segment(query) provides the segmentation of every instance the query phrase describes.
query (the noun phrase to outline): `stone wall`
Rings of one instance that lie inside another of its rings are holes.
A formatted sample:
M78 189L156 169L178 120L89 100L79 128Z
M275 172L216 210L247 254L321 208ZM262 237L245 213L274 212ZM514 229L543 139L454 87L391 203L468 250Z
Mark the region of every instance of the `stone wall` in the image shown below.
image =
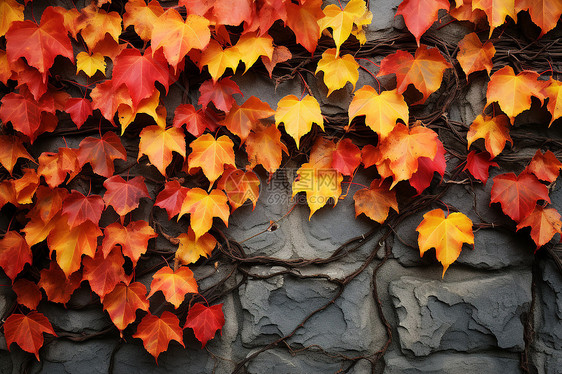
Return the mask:
M290 184L298 164L290 163L268 183L263 175L259 202L253 211L251 206L242 207L231 216L228 228L221 227L229 238L241 243L247 257L267 256L285 260L330 258L339 248L338 260L327 262L317 260L311 265L299 264L289 268L273 261L265 266L258 261L245 263L224 286L234 290L221 299L226 320L222 333L202 350L192 335L185 337L185 349L175 342L156 361L144 350L139 339L121 340L99 302L93 304L88 288L82 288L74 294L68 308L43 301L39 308L51 321L56 331L64 331L66 335L49 340L41 350L40 362L14 345L8 353L4 338L0 340L0 373L229 373L237 371L253 374L276 373L386 373L562 373L562 275L550 258L540 251L533 256L534 245L526 232L518 233L502 228L481 229L475 233L475 249L464 248L458 260L442 278L442 268L431 251L420 259L415 229L428 209L409 216L390 232L362 216L355 218L352 194L360 187L352 186L349 195L335 206L322 208L308 221L309 210L306 204L299 204L288 214L292 207ZM486 184L452 184L440 198L441 202L468 215L475 222L511 224L496 205L489 207L492 179ZM246 98L255 94L274 108L281 97L291 93L299 96L303 88L299 79L277 85L251 72L235 77ZM400 0L370 0L370 7L375 17L367 32L370 43L383 43L399 34L404 27L400 17L393 18ZM448 110L448 118L468 125L484 108L486 79L475 77ZM325 98L326 89L311 75L306 77L316 97L322 100L324 115L335 115L346 111L351 98L351 86ZM234 265L218 254L202 265L194 268L202 290L208 289L231 272ZM468 26L455 24L441 28L439 36L455 44L469 30ZM10 306L15 294L3 286L0 290L0 310ZM171 235L185 229L156 212ZM562 188L558 184L551 194L553 204L562 211ZM57 148L61 139L38 144L37 152ZM357 89L374 81L367 73L361 72ZM367 169L354 178L357 183L369 183L369 173ZM147 219L148 206L136 212L134 219ZM548 131L548 137L562 139L561 131L554 128ZM155 245L160 249L171 247L169 243L159 239ZM76 146L81 139L65 138L69 146ZM448 165L448 174L457 166L452 158ZM267 231L270 221L278 221L276 229ZM137 172L150 173L150 168L141 166ZM148 286L151 279L148 275L140 279ZM512 163L514 170L518 171L525 165ZM379 62L383 55L373 55L372 60ZM534 123L530 116L523 125ZM4 277L0 282L5 285L10 280ZM153 185L151 196L157 195Z

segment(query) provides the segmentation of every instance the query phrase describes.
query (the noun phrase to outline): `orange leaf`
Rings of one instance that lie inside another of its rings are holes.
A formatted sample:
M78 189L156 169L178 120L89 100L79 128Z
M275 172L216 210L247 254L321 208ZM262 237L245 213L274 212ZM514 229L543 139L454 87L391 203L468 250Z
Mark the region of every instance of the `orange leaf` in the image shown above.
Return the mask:
M449 265L457 259L461 252L463 243L474 244L474 236L472 228L472 221L465 215L459 212L451 213L446 218L444 212L440 209L436 209L424 214L421 224L415 229L419 232L418 242L421 257L428 249L435 248L437 260L441 262L443 266L443 277Z
M35 354L35 356L39 361L39 350L42 346L44 340L43 333L47 333L52 335L57 336L47 318L41 313L33 311L26 315L15 313L9 316L3 324L6 343L9 350L12 343L15 343L24 351Z
M287 18L286 25L295 33L297 42L310 52L313 53L316 48L320 32L320 28L317 23L324 15L321 8L322 0L309 0L305 1L299 1L299 5L288 0L286 3Z
M418 160L418 169L409 180L410 185L416 189L417 194L421 194L431 184L435 171L443 177L446 169L445 150L441 141L437 138L437 151L435 156L433 159L426 157L420 157Z
M403 15L407 29L414 35L419 48L421 37L433 24L438 18L438 13L439 9L444 9L448 10L450 5L448 0L405 0L400 3L397 10L396 15Z
M228 220L230 213L227 203L227 197L222 191L216 190L211 190L209 194L199 188L193 188L188 191L182 204L180 214L179 212L178 220L185 214L190 214L190 225L194 232L197 239L210 230L213 222L213 217L220 218L228 227Z
M68 278L55 261L51 261L48 269L42 269L40 273L39 287L41 287L45 292L49 301L57 303L67 303L75 290L79 287L82 280L82 276L80 272L73 272Z
M322 57L318 63L315 73L317 75L319 71L323 71L323 79L325 84L328 89L327 97L335 90L345 87L346 83L350 81L355 91L355 86L359 78L359 65L351 54L347 54L342 57L336 56L336 50L332 48L333 49L327 49L322 55Z
M252 203L254 209L259 196L259 189L260 181L256 174L252 171L245 171L238 169L230 169L224 173L217 183L217 189L222 189L226 194L233 211L243 205L249 199Z
M481 114L474 121L471 125L467 134L468 145L467 149L476 139L483 138L485 141L485 148L490 154L492 159L501 153L505 146L505 143L509 141L512 145L513 142L509 134L509 118L503 114L493 117L488 116Z
M555 28L562 14L562 4L560 1L552 0L518 0L515 4L516 13L522 10L527 10L529 13L532 21L542 29L539 37L545 34Z
M39 157L39 165L37 171L38 175L43 176L48 185L53 188L58 186L64 182L68 174L68 183L82 170L78 157L78 150L70 148L59 148L57 153L43 152Z
M241 58L239 50L235 47L228 47L223 49L219 43L213 39L209 43L201 55L201 59L199 65L200 67L207 66L209 73L215 82L223 75L227 68L230 68L234 74Z
M132 100L126 86L114 87L112 80L107 80L101 83L98 83L90 93L90 96L92 100L92 105L94 109L99 109L102 115L113 124L114 115L121 103L132 107Z
M127 155L125 149L122 144L120 138L113 132L106 132L100 139L91 137L88 137L81 141L78 152L78 159L81 166L87 163L91 164L92 168L95 173L108 178L112 176L114 171L113 160L118 159L127 160Z
M158 291L162 291L167 301L174 305L177 309L182 303L187 293L197 293L198 289L196 281L191 270L188 267L184 266L179 268L175 271L169 267L164 267L157 271L153 276L150 288L150 292L147 297L149 298Z
M172 160L172 152L175 151L184 158L186 157L186 150L185 135L183 130L175 127L165 129L159 126L148 126L143 129L140 134L139 153L139 158L145 153L148 157L150 162L159 170L162 175L166 176L166 169Z
M316 123L324 131L324 122L318 101L312 96L306 95L301 101L295 95L287 95L280 100L275 114L275 123L279 126L282 122L285 128L285 132L294 138L298 149L299 147L299 140L312 129L312 123Z
M397 214L399 211L396 199L396 192L388 189L389 188L382 183L382 180L376 179L371 182L371 183L368 189L367 188L359 190L354 194L355 208L355 215L356 217L363 213L364 214L371 219L382 224L388 216L391 207Z
M152 31L155 23L160 15L164 14L164 10L157 0L153 0L147 5L144 0L129 0L125 5L125 13L123 17L123 23L124 27L133 26L135 31L143 41L147 42L150 41Z
M178 236L179 246L175 254L175 258L181 264L188 265L196 262L201 257L207 257L211 254L217 243L215 238L211 234L207 233L197 239L195 238L195 234L190 226L187 234L183 233Z
M207 307L200 303L195 303L190 309L186 321L185 326L193 329L195 336L201 343L203 349L207 342L214 337L217 331L221 331L225 322L224 315L222 310L223 304L219 304Z
M548 187L543 184L532 174L523 173L517 176L513 173L507 173L496 176L493 180L493 185L491 191L491 198L490 205L493 203L500 203L503 212L510 217L518 224L532 212L538 200L543 200L550 202Z
M36 309L42 297L40 290L36 283L23 278L15 281L12 286L13 291L17 294L17 303L25 306L31 310Z
M85 222L89 221L97 225L101 217L104 207L104 203L102 197L97 195L84 196L83 194L77 191L73 191L65 199L62 206L62 212L66 217L71 228L79 225Z
M101 251L106 258L117 244L121 245L123 254L131 259L133 266L136 266L138 260L147 250L149 240L158 236L150 225L145 221L141 220L131 222L125 227L116 222L109 225L104 229L104 236L102 244Z
M526 168L526 171L531 173L535 175L538 179L552 183L557 179L562 169L562 164L556 157L553 152L548 150L544 154L538 149L530 163Z
M177 180L172 180L165 183L164 191L163 189L156 198L154 205L164 209L167 211L168 217L170 219L174 216L180 213L182 204L189 189L185 187L181 186Z
M505 23L505 18L508 16L514 20L517 20L515 8L514 3L515 5L515 0L473 0L472 5L472 10L480 9L486 13L490 27L489 37L491 37L493 31L496 27L500 26Z
M24 21L24 6L20 4L14 0L5 0L0 3L0 37L5 35L8 30L13 22L20 21Z
M166 127L166 116L167 114L164 106L160 104L160 92L155 89L152 95L147 98L141 99L137 107L133 107L127 103L120 104L118 107L118 112L119 122L121 126L121 134L123 135L128 126L135 120L138 114L143 113L153 118L157 125L163 129Z
M0 241L0 266L11 280L14 281L16 277L24 268L26 264L32 264L32 252L26 240L16 231L8 231Z
M427 49L427 46L422 45L416 50L415 57L407 52L399 50L395 53L385 57L381 62L381 67L377 76L392 74L396 74L397 86L396 90L400 94L405 92L409 84L413 84L418 91L424 96L414 104L423 104L431 94L440 88L443 76L445 70L453 67L450 63L446 61L437 48Z
M34 195L37 188L40 182L39 177L34 169L23 169L24 175L20 178L12 181L13 186L15 191L15 197L18 204L32 204Z
M137 327L137 331L132 337L141 339L146 350L157 359L160 353L168 349L169 344L171 340L175 340L185 347L183 341L183 332L179 325L179 321L178 317L168 311L164 311L160 318L150 314L145 315Z
M217 125L211 117L208 112L201 109L196 110L194 106L190 104L181 104L175 108L173 126L179 128L185 125L186 130L197 138L204 133L208 129L211 131L216 131Z
M109 34L115 42L119 42L119 37L122 31L122 19L118 12L107 12L104 10L99 8L93 3L81 9L81 15L76 19L75 24L76 30L81 33L83 39L87 46L92 49Z
M551 120L548 127L550 127L554 121L562 116L562 82L555 80L552 77L548 82L548 86L544 88L543 93L546 98L548 98L547 108L551 115Z
M268 103L262 101L254 96L250 96L240 107L235 103L228 113L225 119L220 123L227 127L229 131L238 136L244 143L251 131L260 120L270 117L275 114Z
M272 77L273 70L277 64L284 62L292 58L292 54L288 48L284 46L275 46L271 58L267 58L266 56L262 56L261 59L269 74L270 78Z
M103 298L103 309L107 311L114 325L121 331L125 329L130 324L136 320L136 311L140 309L148 312L149 304L146 297L146 288L141 282L134 282L128 285L124 283L117 284L114 289Z
M29 214L30 217L38 216L43 222L48 222L58 213L62 210L63 202L69 193L65 188L49 188L49 187L40 185L37 190L36 193L37 202Z
M116 246L106 257L102 251L97 251L94 257L85 257L83 261L83 279L88 281L93 292L97 294L103 303L105 295L112 291L120 282L128 284L130 280L126 275L123 267L125 260L119 249Z
M23 158L34 161L33 157L29 154L23 145L21 139L15 136L5 135L0 135L0 164L2 164L11 175L14 167L17 162L18 158Z
M224 135L216 139L210 134L204 134L190 143L192 150L188 157L189 172L196 168L201 168L203 172L209 181L211 186L220 176L223 172L226 165L235 167L234 146L233 142L229 137Z
M120 216L123 216L130 212L138 207L141 198L150 198L143 176L137 176L127 181L126 181L120 176L116 175L105 180L103 186L107 189L103 197L106 206L111 205Z
M266 34L260 36L256 33L245 33L239 39L235 46L238 51L241 60L245 65L245 73L256 62L259 57L264 57L271 60L273 53L273 39L270 35Z
M524 227L531 227L531 237L537 246L535 252L542 246L548 243L553 238L556 233L562 233L562 223L560 220L561 217L555 208L546 208L537 205L532 212L517 225L517 231Z
M281 133L277 127L273 125L266 126L260 123L254 126L245 143L248 156L248 160L250 163L249 168L255 168L259 163L263 166L265 170L272 174L280 167L283 153L289 154L288 150L284 143L281 140Z
M198 100L198 104L203 106L205 110L208 104L212 101L216 108L225 112L229 111L235 101L233 97L234 94L242 94L237 84L229 78L221 78L218 82L213 82L213 80L208 80L202 83L199 89L201 94Z
M482 70L486 70L490 76L493 65L492 59L495 54L496 50L492 43L488 41L483 45L476 33L470 33L463 38L458 44L459 50L457 58L466 76L467 81L470 73Z

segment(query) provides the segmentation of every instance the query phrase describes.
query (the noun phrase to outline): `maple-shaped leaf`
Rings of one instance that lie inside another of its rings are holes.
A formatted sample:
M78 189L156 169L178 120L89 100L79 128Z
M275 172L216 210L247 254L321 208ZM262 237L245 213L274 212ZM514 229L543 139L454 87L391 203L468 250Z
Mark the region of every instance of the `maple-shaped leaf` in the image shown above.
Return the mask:
M32 215L30 220L21 231L25 234L25 239L29 246L32 246L46 239L49 234L53 229L60 217L59 212L55 212L54 216L50 219L46 221L43 221L40 214Z
M160 92L155 89L152 95L146 98L140 100L139 104L136 107L125 103L118 105L118 112L119 122L121 126L121 134L123 135L128 126L135 120L138 114L143 113L151 117L158 126L164 129L166 126L166 118L167 114L164 106L160 104Z
M548 98L547 108L551 115L551 120L548 127L550 127L554 121L562 116L562 82L561 82L552 78L547 82L548 85L544 88L543 93L546 98Z
M39 185L39 177L34 169L23 169L24 174L21 178L17 179L11 181L15 192L15 199L18 204L32 204L34 195L36 190Z
M256 4L256 14L252 17L250 26L245 29L250 30L259 30L257 35L262 35L266 33L275 22L277 20L282 20L285 24L287 21L287 1L285 0L277 1L279 0L264 0Z
M49 301L57 303L67 303L75 290L79 287L83 277L79 271L72 273L68 278L55 261L51 261L48 269L42 269L40 273L39 287L41 287L45 292Z
M7 59L7 55L5 50L0 50L0 80L4 85L8 85L8 80L11 79L13 73L11 69L11 65Z
M132 26L139 37L146 42L150 41L151 36L154 25L158 17L164 13L164 10L158 1L154 0L150 1L147 5L144 0L130 0L125 5L125 12L123 16L123 24L125 28Z
M230 138L224 135L216 139L210 134L204 134L190 143L192 151L188 157L189 172L196 168L201 168L211 185L218 179L223 172L226 166L230 166L235 167L234 144Z
M120 217L125 215L138 207L141 198L150 198L143 176L137 176L126 181L120 175L116 175L105 180L103 185L106 189L103 199L106 206L111 205Z
M241 60L245 65L245 73L256 62L258 58L263 57L270 59L272 58L274 49L273 44L273 39L270 35L266 34L260 36L256 33L249 32L242 35L235 46L238 51Z
M301 44L306 49L310 52L313 53L316 48L320 32L320 28L318 24L319 20L325 16L321 8L322 0L299 0L298 4L287 0L286 5L287 19L286 24L295 34L297 43Z
M37 188L36 194L37 202L29 214L31 216L38 216L43 222L47 222L61 211L63 202L68 194L68 191L64 188L52 188L42 185Z
M338 142L334 151L332 154L332 160L331 167L335 169L342 174L345 175L351 176L355 171L361 162L361 151L349 138L345 138Z
M516 75L510 66L506 66L492 74L487 90L486 96L488 105L493 102L497 102L504 113L513 120L519 114L531 107L531 97L534 96L542 101L544 97L542 92L546 85L546 82L538 80L539 74L533 71L523 71Z
M437 138L437 151L433 159L426 157L420 157L418 160L418 170L413 174L409 180L410 185L416 189L417 194L421 194L426 188L430 186L432 180L435 172L439 174L443 177L446 169L445 150L441 141Z
M371 219L382 224L387 218L391 208L398 213L399 211L398 205L396 199L396 192L393 190L389 190L388 186L379 179L376 179L371 182L370 187L359 190L354 194L355 210L355 215L356 217L363 213L364 214Z
M0 37L5 35L8 30L13 22L20 21L24 21L24 6L20 4L15 0L4 0L0 2Z
M9 78L12 80L17 80L18 84L15 88L26 88L33 96L36 101L39 101L42 96L48 91L48 80L35 68L28 65L23 58L19 58L16 62L7 66L8 69L11 70L12 74Z
M468 21L476 24L485 19L486 18L486 14L483 10L479 9L472 9L472 0L457 0L456 5L451 5L451 8L449 10L449 15L456 19L460 21Z
M174 340L185 347L183 341L183 332L179 325L179 320L177 316L168 311L164 311L160 318L149 313L143 318L137 327L137 331L132 337L141 339L146 350L157 360L160 353L167 350L170 342Z
M276 65L283 62L290 60L292 58L292 54L288 48L284 46L275 46L271 58L267 58L265 55L261 57L262 62L269 74L270 78L272 78L273 71Z
M225 321L223 310L222 311L223 304L219 304L207 307L200 303L195 303L189 310L184 328L187 327L193 329L195 336L201 343L203 348L210 339L213 339L217 331L221 331Z
M69 183L81 170L81 166L78 157L78 150L70 148L59 148L57 153L43 152L39 157L39 165L37 171L38 175L43 176L48 185L53 188L58 186L66 180L67 174Z
M77 191L72 191L65 199L62 206L62 212L68 220L69 227L75 227L87 221L89 221L97 225L101 217L104 207L104 202L101 196L97 195L84 196L83 194Z
M515 3L515 11L518 12L522 10L526 10L529 12L531 19L541 30L540 37L555 28L562 14L562 3L558 1L548 0L517 0Z
M118 159L127 160L127 155L125 149L122 144L120 138L113 132L106 132L100 139L91 137L87 137L79 143L78 158L81 166L82 166L89 162L94 172L107 178L112 177L114 170L113 160Z
M431 94L440 88L443 76L445 70L453 66L448 63L436 47L428 49L426 45L422 45L416 49L415 56L413 56L408 52L400 50L393 54L386 56L381 62L381 67L377 76L392 74L396 74L397 86L396 91L401 94L405 92L409 84L412 84L424 97L413 104L423 104Z
M339 56L340 47L347 39L350 36L354 23L358 20L364 17L366 13L371 14L367 9L365 0L350 0L343 10L337 5L333 4L328 5L323 9L324 17L318 20L319 31L321 32L328 28L332 28L332 34L336 47L335 56Z
M195 234L190 227L187 234L183 233L176 238L179 242L179 246L175 254L175 258L181 264L188 265L197 261L201 257L207 257L211 254L217 243L215 238L211 234L207 233L197 239L195 238Z
M11 175L14 167L17 162L18 158L24 158L29 160L34 161L33 157L28 153L23 144L22 140L18 137L11 135L0 135L0 163Z
M157 235L152 227L144 220L130 222L126 227L117 222L109 225L104 229L104 236L101 248L101 252L107 257L116 245L121 245L123 254L131 259L133 266L135 266L140 256L146 252L148 247L148 241L152 238L158 237Z
M57 336L53 329L51 324L43 314L36 311L33 311L26 315L15 313L9 316L5 321L3 325L7 348L10 350L11 343L16 343L21 349L34 355L39 361L39 350L42 346L44 341L43 333L45 333Z
M544 154L538 149L528 166L526 167L526 171L535 175L539 179L551 183L555 181L558 177L562 168L562 162L559 161L554 154L554 153L548 150Z
M229 67L234 74L241 58L241 55L237 47L229 47L223 48L216 40L211 40L203 52L199 63L200 67L207 66L209 73L215 83L223 74Z
M183 130L179 128L173 127L166 129L159 126L148 126L143 129L140 134L139 153L139 158L144 154L148 156L150 162L159 170L162 175L166 176L166 169L172 160L172 151L176 152L184 158L186 157L186 150L185 135Z
M236 94L242 94L238 85L228 77L220 79L217 83L212 80L208 80L202 83L199 89L201 94L198 100L198 104L203 106L205 110L211 101L216 108L227 113L235 102L233 95Z
M419 232L418 241L421 257L428 249L435 248L437 260L443 265L443 277L450 264L451 264L457 259L461 252L463 243L474 244L474 236L472 228L472 222L465 214L458 212L452 213L445 217L444 211L440 209L436 209L424 214L421 224L415 229Z
M76 31L80 33L89 49L92 49L107 36L106 34L110 35L115 42L119 42L119 37L122 31L122 19L118 12L107 12L104 10L99 8L92 2L91 4L81 9L81 13L75 22Z
M35 310L41 300L42 296L39 288L36 283L23 278L15 281L12 286L13 291L17 294L17 303L25 306L31 310Z
M486 184L489 174L489 168L493 166L498 167L500 166L495 162L491 161L492 157L488 152L483 152L477 153L473 149L467 156L466 167L462 170L468 170L473 177L479 180L483 183Z
M535 252L541 247L549 242L553 238L556 233L562 234L562 223L560 220L561 217L555 208L547 208L537 205L532 212L517 225L517 231L525 227L531 227L531 237L537 246Z
M254 209L259 196L259 189L260 181L256 174L252 171L246 171L238 169L231 169L226 171L218 181L217 184L217 189L222 189L226 194L233 211L244 204L249 199L252 203Z
M169 219L180 213L182 204L189 189L180 185L180 183L176 180L166 181L164 188L158 195L156 198L154 205L166 210Z
M519 223L532 212L538 200L544 200L550 203L547 186L541 183L533 174L523 173L517 176L513 173L506 173L494 177L491 192L491 198L490 205L493 203L500 203L503 212L510 217L516 222Z
M418 160L423 157L433 160L438 150L438 140L437 135L434 131L423 126L415 126L409 129L406 125L398 123L389 135L379 143L379 148L383 158L389 160L389 167L393 174L394 179L391 189L400 181L410 179L414 173L418 170Z
M85 98L69 98L66 102L64 111L69 114L72 120L79 130L86 120L93 112L92 104L91 101Z
M41 74L45 75L54 62L56 56L60 55L69 58L73 63L74 59L73 49L65 28L60 26L64 23L63 16L51 7L47 7L43 12L41 16L41 20L39 25L32 21L17 21L12 23L10 28L6 33L6 50L8 59L11 63L15 63L18 58L24 57L29 65L38 69Z
M174 271L171 267L164 267L157 271L153 276L148 297L149 298L158 291L162 291L167 301L174 305L177 309L182 303L187 293L197 293L198 289L196 281L191 270L187 267L183 266Z
M0 241L0 266L11 280L14 281L16 277L24 268L26 264L32 264L32 252L26 240L16 231L8 231Z
M115 58L112 76L113 85L117 88L123 84L127 87L131 96L133 107L137 107L142 99L150 97L156 89L155 82L161 83L167 92L169 85L173 81L165 58L161 51L152 52L150 47L142 54L135 48L126 48Z
M403 96L395 90L385 91L378 94L376 90L371 86L366 85L355 92L352 100L349 106L349 124L351 124L352 119L358 116L365 115L365 124L378 134L380 139L384 139L394 128L398 119L408 123L409 113L408 106L404 100Z
M235 102L232 107L221 124L225 125L229 131L238 136L244 143L251 131L260 120L273 116L276 113L271 108L268 103L262 101L258 98L254 96L250 96L240 107Z
M458 44L459 50L457 58L466 76L467 81L470 73L482 70L486 70L489 76L493 66L492 59L495 54L496 50L492 43L488 41L483 45L476 33L470 33L463 38Z
M92 77L98 71L105 75L106 65L103 55L99 53L95 53L91 55L86 52L80 52L76 57L76 68L77 66L76 75L81 71L85 73L88 77Z
M190 214L190 226L193 230L197 239L210 230L213 222L213 217L220 218L228 228L228 218L230 214L229 208L227 204L228 198L223 192L215 189L208 193L199 188L192 188L187 192L179 213L178 220L185 214Z
M301 101L295 95L287 95L280 100L275 114L275 123L279 126L282 122L285 128L285 132L291 136L295 141L298 149L300 138L312 130L312 124L315 123L324 131L324 122L318 101L312 96L306 95Z
M115 247L106 257L102 251L97 251L94 257L85 257L83 261L83 279L88 281L92 290L98 295L103 302L104 296L113 290L118 283L122 282L128 284L130 279L126 275L123 267L125 260L119 248Z
M263 166L265 170L272 174L280 167L283 153L289 154L287 147L281 140L281 131L274 125L266 126L260 123L255 125L245 142L246 146L246 151L248 155L249 167L254 169L259 163Z
M92 100L92 107L99 110L104 117L114 125L114 116L118 108L121 104L132 106L132 100L126 86L122 85L118 87L114 87L112 80L107 80L101 83L98 83L90 93L90 96Z
M509 118L503 114L493 117L481 114L480 114L470 126L467 136L468 144L467 149L476 139L483 138L485 141L485 148L491 156L491 158L494 158L503 151L503 150L507 141L513 144L513 142L509 134Z
M481 9L487 16L490 27L489 36L491 37L492 33L495 28L504 24L506 17L508 16L514 20L517 20L515 8L515 0L472 0L472 10Z
M146 297L147 289L141 282L133 282L128 285L122 282L117 284L111 292L105 295L102 302L103 309L107 311L114 325L121 331L122 331L130 324L136 320L136 312L139 308L144 311L148 311L149 303Z
M398 7L396 15L402 15L407 28L414 36L419 48L421 37L433 24L438 18L438 13L439 9L444 9L448 10L450 5L448 0L403 0Z
M208 129L211 131L215 131L217 127L217 124L207 111L202 109L196 110L194 106L190 104L181 104L176 107L174 114L173 126L179 128L185 125L185 129L191 134L198 137L204 133Z
M56 261L67 277L80 268L82 255L93 257L96 251L97 245L97 238L103 234L98 226L90 221L86 221L78 226L71 227L65 217L60 217L46 239L51 253L56 252Z
M329 140L319 137L316 141L310 154L309 162L301 165L297 172L297 178L292 185L292 194L293 198L298 192L305 192L310 211L309 220L314 213L328 203L331 197L334 201L334 206L336 205L342 192L341 188L341 184L343 177L337 170L332 168L332 155L336 148L335 144Z
M169 64L177 70L178 65L191 49L204 49L210 41L210 33L209 26L210 22L206 19L197 15L189 14L185 20L174 8L169 8L154 22L151 37L151 42L153 50L153 55L161 47Z
M359 65L351 54L347 54L341 57L336 55L336 49L331 49L327 49L322 55L322 57L318 63L315 73L316 75L320 71L324 72L323 79L325 84L328 89L327 97L335 90L343 88L347 82L350 82L355 90L355 85L359 78Z

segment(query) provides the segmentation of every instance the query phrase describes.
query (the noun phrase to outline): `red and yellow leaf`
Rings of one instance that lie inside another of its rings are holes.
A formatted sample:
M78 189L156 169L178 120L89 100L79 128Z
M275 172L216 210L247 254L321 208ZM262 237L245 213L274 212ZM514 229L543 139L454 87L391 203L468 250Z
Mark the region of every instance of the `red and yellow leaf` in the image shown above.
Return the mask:
M147 297L149 298L158 291L162 291L167 301L174 305L175 309L179 307L188 293L197 293L198 289L196 281L191 270L187 267L183 266L174 271L171 267L164 267L159 270L153 275L153 279L150 288L150 292Z

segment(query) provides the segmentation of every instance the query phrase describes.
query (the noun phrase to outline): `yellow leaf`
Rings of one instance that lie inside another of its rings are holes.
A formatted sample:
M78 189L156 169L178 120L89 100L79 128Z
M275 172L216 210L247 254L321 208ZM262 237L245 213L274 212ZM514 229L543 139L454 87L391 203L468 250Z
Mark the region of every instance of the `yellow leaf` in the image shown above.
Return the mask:
M194 168L201 168L203 172L209 181L211 186L222 174L226 164L235 167L234 145L231 139L224 135L216 139L210 134L204 134L189 144L192 151L188 158L189 171L191 174Z
M219 43L212 39L201 55L200 66L207 66L209 72L215 82L223 75L227 68L231 68L234 74L241 58L241 54L236 46L223 49Z
M200 188L192 188L187 192L182 204L180 212L178 216L178 220L185 214L190 214L190 226L193 230L196 241L212 228L213 217L220 218L228 227L228 219L230 212L227 202L228 200L226 196L222 191L216 190L211 190L209 194Z
M481 138L485 139L485 147L492 157L493 158L500 154L504 148L507 141L513 144L513 142L509 134L509 120L507 116L503 114L493 117L480 114L470 126L467 136L468 143L467 150L475 140Z
M260 56L264 56L271 60L273 55L273 38L267 34L258 37L257 33L247 33L242 35L235 46L239 52L240 58L245 65L245 72L255 63Z
M190 227L187 234L183 233L178 236L179 246L175 254L175 258L182 264L187 265L194 263L201 257L208 257L212 252L216 245L216 240L210 233L206 233L197 239L195 238L195 234L192 228Z
M77 74L82 70L88 77L92 77L98 70L105 75L106 64L104 58L104 56L99 53L95 53L90 55L86 52L80 52L76 57Z
M353 89L355 90L355 85L359 77L359 65L355 60L352 55L347 54L342 57L338 57L336 54L336 50L332 48L325 51L322 55L322 57L318 64L315 74L318 74L319 70L324 72L323 78L325 83L329 90L327 97L335 90L342 88L349 82L353 85Z
M275 122L278 126L284 122L285 130L295 141L298 149L299 147L299 139L310 131L314 122L324 131L323 120L319 104L314 97L307 95L301 101L295 95L287 95L278 102L278 106L275 115Z
M116 12L107 12L97 7L92 3L81 10L81 15L76 19L75 23L77 32L80 32L87 46L92 49L101 41L105 38L106 34L108 34L118 43L122 31L121 16Z
M150 162L159 170L162 175L166 176L166 169L172 160L172 152L174 151L186 158L186 150L185 135L183 129L173 127L166 129L159 126L148 126L143 129L140 134L139 153L139 158L144 154L148 156Z
M13 21L24 21L24 6L20 4L14 0L2 0L0 3L0 37L5 35Z
M153 0L147 5L144 0L129 0L124 7L126 11L123 18L124 27L133 26L135 31L142 40L146 41L150 40L153 27L158 17L165 12L157 0Z
M131 103L126 103L118 105L118 114L119 122L121 125L121 136L127 128L135 119L137 114L142 113L146 114L152 117L159 127L165 128L166 122L165 124L166 117L165 108L159 104L160 102L159 97L160 95L158 90L155 90L151 96L140 101L138 107L134 110Z

